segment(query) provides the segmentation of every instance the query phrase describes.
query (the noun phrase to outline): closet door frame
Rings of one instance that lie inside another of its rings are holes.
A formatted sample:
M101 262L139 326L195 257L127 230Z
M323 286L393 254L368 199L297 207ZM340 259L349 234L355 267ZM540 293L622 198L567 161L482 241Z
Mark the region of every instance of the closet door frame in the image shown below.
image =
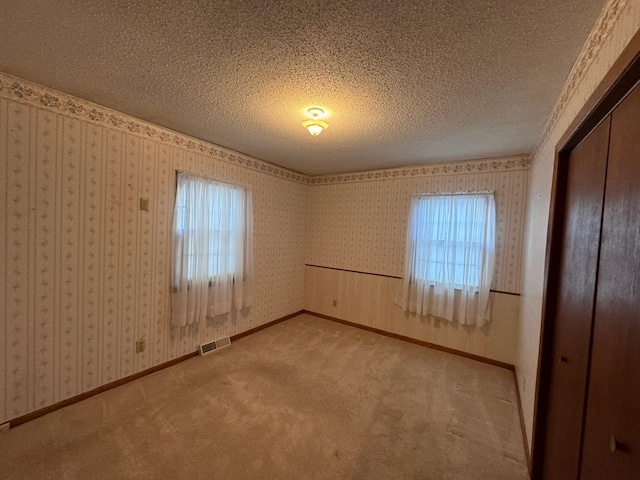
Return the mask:
M640 30L634 36L569 126L556 145L548 228L543 291L543 305L534 412L533 430L530 466L532 480L543 480L543 455L546 438L546 426L551 372L553 365L552 354L559 279L559 260L561 255L568 162L570 153L584 138L608 116L640 79Z

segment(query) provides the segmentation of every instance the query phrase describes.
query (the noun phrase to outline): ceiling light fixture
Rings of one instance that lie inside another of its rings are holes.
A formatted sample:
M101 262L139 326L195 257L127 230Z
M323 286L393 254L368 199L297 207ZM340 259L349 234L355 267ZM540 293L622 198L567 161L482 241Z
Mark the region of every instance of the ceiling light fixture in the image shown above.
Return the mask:
M312 136L316 136L320 134L324 129L328 128L329 124L319 119L325 115L324 110L320 108L314 107L307 110L307 113L311 115L312 119L301 122L303 126L307 129Z

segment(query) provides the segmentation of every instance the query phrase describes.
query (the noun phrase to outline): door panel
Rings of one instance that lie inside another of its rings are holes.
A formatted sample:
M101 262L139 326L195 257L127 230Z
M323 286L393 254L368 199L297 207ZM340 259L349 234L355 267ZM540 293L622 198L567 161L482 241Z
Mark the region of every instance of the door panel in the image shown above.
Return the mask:
M568 164L561 261L559 266L559 288L554 330L553 359L551 370L548 411L546 424L547 440L544 446L544 479L576 480L578 476L580 449L591 337L591 331L598 259L599 242L605 185L610 119L608 118L571 152Z
M606 480L640 479L640 233L640 88L636 88L617 108L612 115L609 153L594 324L591 364L582 458L581 479ZM611 435L624 445L610 452Z

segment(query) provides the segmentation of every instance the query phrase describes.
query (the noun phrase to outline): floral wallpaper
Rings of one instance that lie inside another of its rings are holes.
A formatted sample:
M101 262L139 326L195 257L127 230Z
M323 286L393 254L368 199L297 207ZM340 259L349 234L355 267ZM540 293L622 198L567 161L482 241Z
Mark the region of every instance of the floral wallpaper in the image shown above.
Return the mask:
M555 104L541 136L531 157L534 161L540 154L541 150L548 141L554 129L559 123L564 112L568 109L570 102L577 103L573 97L575 92L580 90L594 61L607 41L610 33L629 5L629 0L608 0L605 5L582 49Z
M530 445L532 439L543 302L548 223L551 199L556 146L562 136L632 39L640 30L640 0L608 0L577 60L558 99L542 136L532 156L523 259L523 294L521 298L521 319L518 337L516 368L527 436Z
M0 297L0 423L194 351L204 341L238 333L302 309L304 276L305 230L308 188L305 176L186 137L56 92L0 74L0 234L0 283L5 294ZM256 296L254 306L247 312L230 317L224 316L191 327L171 328L169 324L169 278L170 234L175 178L177 168L253 188L254 198ZM150 200L149 212L138 210L141 196ZM146 351L135 354L135 341L145 339Z
M332 175L316 176L309 179L309 185L317 185L366 181L411 178L430 176L452 175L470 173L479 173L497 171L522 170L530 167L530 159L527 155L506 157L471 160L467 161L396 168Z
M0 280L7 295L0 297L0 423L194 351L201 342L244 331L303 308L305 259L311 263L401 276L406 209L410 192L437 189L495 188L504 199L499 216L517 219L521 183L527 179L528 158L516 157L311 178L168 130L0 72L0 181L4 198L0 214ZM176 169L250 186L254 192L256 284L256 301L251 311L173 330L168 323L170 231ZM516 221L503 223L502 259L518 258L517 240L521 227ZM499 288L516 291L520 273L504 259ZM150 199L150 211L138 210L140 197ZM146 351L135 353L135 341L145 339Z
M234 151L181 134L92 103L4 73L0 72L0 96L27 104L59 113L90 123L103 126L126 133L132 133L142 137L176 146L237 165L302 183L308 183L307 176Z
M395 169L327 177L312 177L309 207L307 264L401 277L404 269L406 230L411 195L421 193L452 192L487 190L495 191L497 214L497 251L493 290L520 294L522 250L528 179L529 159L524 156L475 161L456 164Z

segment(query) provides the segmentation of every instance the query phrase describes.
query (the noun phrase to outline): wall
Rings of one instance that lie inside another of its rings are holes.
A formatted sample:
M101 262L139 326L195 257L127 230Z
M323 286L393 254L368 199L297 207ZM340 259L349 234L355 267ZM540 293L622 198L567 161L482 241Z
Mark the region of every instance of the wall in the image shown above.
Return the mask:
M481 172L466 175L463 167L426 167L312 179L310 188L304 176L168 131L127 116L0 73L0 79L0 251L0 285L5 294L0 297L0 423L190 351L203 339L236 333L298 310L303 307L303 284L305 276L304 307L343 318L506 361L515 357L527 433L531 437L542 302L543 270L555 143L640 26L640 0L609 0L561 94L536 152L529 176L527 199L521 198L518 209L527 205L523 271L518 267L520 223L502 248L503 258L498 271L499 285L511 292L522 292L516 347L501 348L493 329L512 329L519 316L512 311L511 297L499 294L493 306L499 310L489 331L471 334L444 322L438 328L423 319L397 318L387 314L396 279L301 267L305 258L305 211L311 194L307 263L401 277L406 207L399 198L414 190L450 189L465 177L484 178ZM255 196L256 304L247 315L222 319L194 329L171 330L168 325L168 240L174 169L183 168L252 186ZM140 355L133 354L133 341L145 337L148 349ZM139 196L151 197L151 212L136 210ZM326 209L319 200L323 198L330 202ZM350 306L344 299L358 300Z
M514 364L518 318L518 296L520 292L521 254L529 161L527 157L509 157L453 164L406 168L311 178L307 239L307 267L305 271L305 309L509 363ZM496 270L492 289L502 292L492 294L494 319L483 329L406 314L392 302L400 280L396 277L403 277L407 221L411 195L426 192L472 191L486 189L495 190L497 211L497 237Z
M516 367L528 440L531 445L533 422L536 381L539 349L547 234L555 150L555 146L572 121L640 26L640 0L610 0L605 6L572 71L558 100L533 158L528 193L522 295L521 300Z
M0 236L0 292L0 346L0 423L196 350L201 341L238 333L302 309L308 177L168 131L127 116L0 73ZM170 234L176 168L252 187L254 194L254 208L256 293L253 307L244 314L220 317L192 327L169 328L169 276ZM138 210L139 196L150 198L150 212ZM146 340L146 351L135 354L135 340Z

